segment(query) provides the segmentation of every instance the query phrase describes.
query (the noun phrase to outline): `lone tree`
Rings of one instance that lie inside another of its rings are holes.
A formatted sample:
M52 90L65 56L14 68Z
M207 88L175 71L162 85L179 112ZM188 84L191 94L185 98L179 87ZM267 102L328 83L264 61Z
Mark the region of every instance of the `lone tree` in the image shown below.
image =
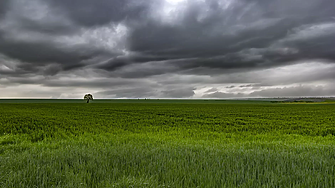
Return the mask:
M93 96L91 94L87 94L84 96L84 100L88 101L87 102L88 104L90 100L93 100Z

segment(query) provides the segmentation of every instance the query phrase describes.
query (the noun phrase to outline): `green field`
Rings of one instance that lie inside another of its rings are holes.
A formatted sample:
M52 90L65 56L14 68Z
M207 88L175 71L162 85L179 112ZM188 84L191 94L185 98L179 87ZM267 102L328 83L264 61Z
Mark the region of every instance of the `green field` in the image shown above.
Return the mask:
M88 104L81 100L0 100L0 188L15 187L173 187L335 187L335 104L285 104L257 101L191 100L156 100L96 100Z

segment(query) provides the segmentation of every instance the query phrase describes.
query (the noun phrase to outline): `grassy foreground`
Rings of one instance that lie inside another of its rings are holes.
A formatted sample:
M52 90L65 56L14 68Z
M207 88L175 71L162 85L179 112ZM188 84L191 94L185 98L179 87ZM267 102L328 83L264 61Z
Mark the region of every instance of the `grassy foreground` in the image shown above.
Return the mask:
M335 187L335 125L334 121L335 105L306 104L273 104L265 102L257 103L208 102L200 101L120 102L115 101L110 103L77 104L73 103L0 103L0 187Z

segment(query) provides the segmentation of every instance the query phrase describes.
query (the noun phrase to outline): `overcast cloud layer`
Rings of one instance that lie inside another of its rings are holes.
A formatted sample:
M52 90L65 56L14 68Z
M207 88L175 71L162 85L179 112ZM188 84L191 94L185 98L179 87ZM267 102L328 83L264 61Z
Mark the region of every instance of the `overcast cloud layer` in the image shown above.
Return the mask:
M25 97L48 98L82 98L85 93L91 93L97 98L229 98L254 97L335 96L335 0L94 0L0 0L0 98L20 98Z

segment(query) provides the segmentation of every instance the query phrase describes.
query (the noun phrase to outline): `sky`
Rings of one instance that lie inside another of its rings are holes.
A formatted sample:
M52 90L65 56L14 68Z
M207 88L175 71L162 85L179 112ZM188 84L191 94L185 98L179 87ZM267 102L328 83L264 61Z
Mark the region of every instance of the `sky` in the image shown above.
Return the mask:
M95 98L237 98L335 96L335 0L93 0L0 0L0 98L82 98L87 93L92 93Z

